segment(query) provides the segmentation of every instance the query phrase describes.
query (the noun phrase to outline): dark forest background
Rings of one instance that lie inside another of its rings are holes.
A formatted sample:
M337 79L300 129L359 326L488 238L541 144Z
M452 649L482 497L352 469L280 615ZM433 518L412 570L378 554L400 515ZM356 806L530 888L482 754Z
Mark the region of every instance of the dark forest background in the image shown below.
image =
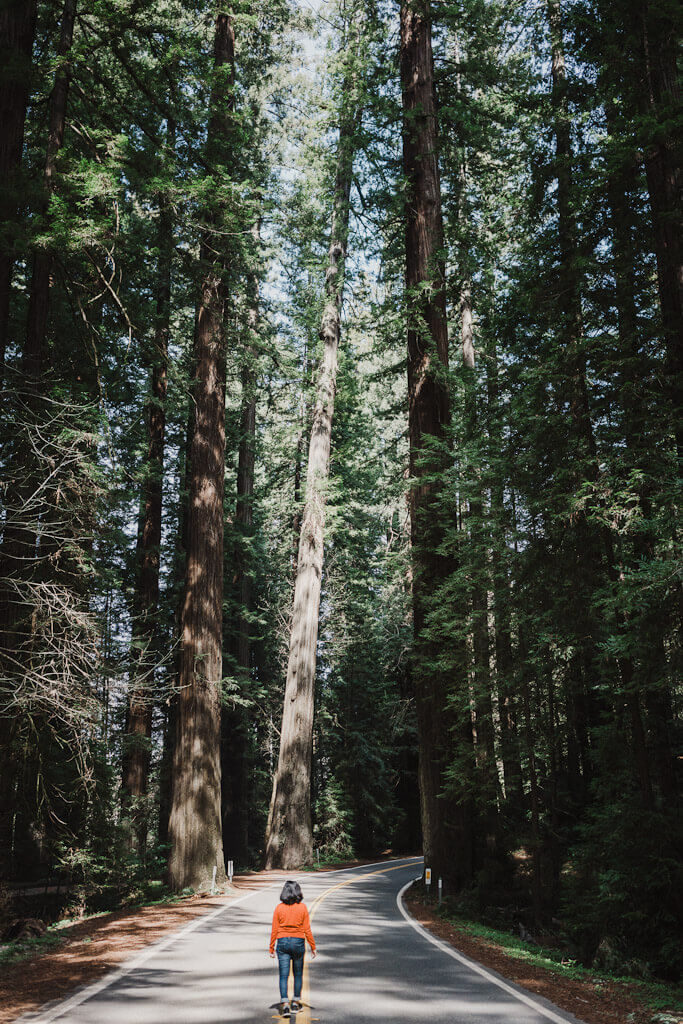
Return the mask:
M0 7L0 325L2 392L0 419L0 904L9 915L29 883L63 881L49 914L147 898L167 876L174 889L193 888L223 855L241 868L423 851L456 907L483 920L565 932L586 964L608 945L625 965L673 979L682 971L680 454L681 450L681 126L676 28L681 12L674 0L464 0L427 3L338 0L320 6L256 0L226 7L201 0L5 0ZM310 659L310 743L282 719L291 640L300 624ZM303 834L287 854L287 785L301 786ZM296 579L310 571L320 579L320 607L292 605ZM313 448L331 430L329 459ZM284 767L281 740L298 753Z

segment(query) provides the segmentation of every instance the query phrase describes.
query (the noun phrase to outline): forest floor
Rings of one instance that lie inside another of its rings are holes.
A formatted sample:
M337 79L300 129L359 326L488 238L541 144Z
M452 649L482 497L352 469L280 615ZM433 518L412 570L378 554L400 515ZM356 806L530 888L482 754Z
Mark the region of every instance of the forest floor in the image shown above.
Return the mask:
M683 1015L679 1012L680 1002L673 987L670 1005L662 995L663 985L657 985L657 1009L647 997L647 986L639 982L610 978L596 972L581 971L584 977L568 976L559 964L555 970L524 961L514 949L509 949L489 937L472 934L467 925L447 920L434 909L418 899L405 899L404 904L413 917L439 939L446 942L465 955L526 989L547 999L562 1009L572 1013L586 1024L683 1024Z
M46 1004L65 998L79 988L96 981L147 946L250 890L263 888L285 877L284 872L257 872L234 877L232 891L223 895L200 894L173 902L126 909L91 917L79 922L51 928L43 938L27 942L15 961L5 961L0 967L0 1024L8 1024ZM591 980L564 977L553 971L522 962L490 939L472 935L463 927L449 923L422 903L408 899L406 906L416 919L439 938L448 942L464 954L533 992L541 995L590 1024L683 1024L683 1017L660 1007L656 1013L636 985L597 977ZM366 862L357 861L347 865L323 865L319 870L332 870Z

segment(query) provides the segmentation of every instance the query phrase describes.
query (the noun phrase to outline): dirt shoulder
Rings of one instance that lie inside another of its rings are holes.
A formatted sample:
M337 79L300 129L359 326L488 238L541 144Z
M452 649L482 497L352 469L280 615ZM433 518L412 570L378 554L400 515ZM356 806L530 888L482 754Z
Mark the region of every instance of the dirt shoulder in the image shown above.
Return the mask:
M527 964L505 953L505 949L490 940L471 935L465 930L444 920L423 904L414 900L404 899L404 905L413 917L439 939L446 942L463 954L521 986L530 992L542 996L587 1024L650 1024L654 1021L665 1020L683 1024L683 1018L672 1015L659 1016L642 1001L636 987L620 981L587 980L563 977L552 971Z
M126 909L95 917L48 932L55 946L47 951L39 946L33 955L23 957L15 963L0 965L0 1024L8 1024L27 1013L34 1012L46 1004L64 999L83 986L94 982L129 959L145 947L182 928L194 919L230 902L247 892L268 886L287 877L289 873L274 871L259 871L237 876L233 879L233 889L227 894L218 896L200 895L170 903ZM390 853L383 857L340 864L320 865L310 873L333 871L392 858Z
M146 947L181 929L193 920L233 901L248 892L274 884L286 876L281 872L256 872L235 877L233 889L225 895L198 895L174 903L127 909L89 919L51 932L57 945L48 951L39 950L31 956L0 968L0 1024L9 1024L26 1013L35 1012L46 1004L64 999L83 986L96 981ZM536 994L543 996L588 1024L650 1024L657 1019L652 1010L643 1003L636 988L620 982L596 982L564 977L513 958L493 942L470 934L445 921L419 902L407 899L404 904L413 917L438 937L469 957ZM320 870L333 870L353 865L333 865ZM673 1015L660 1020L683 1021Z
M50 932L58 944L53 950L38 952L17 962L0 967L0 1024L8 1024L27 1013L36 1011L45 1004L65 998L84 985L94 982L147 946L184 927L193 920L233 901L247 892L268 886L284 877L282 872L261 872L253 875L235 876L231 892L218 896L195 896L173 903L122 910L96 917Z

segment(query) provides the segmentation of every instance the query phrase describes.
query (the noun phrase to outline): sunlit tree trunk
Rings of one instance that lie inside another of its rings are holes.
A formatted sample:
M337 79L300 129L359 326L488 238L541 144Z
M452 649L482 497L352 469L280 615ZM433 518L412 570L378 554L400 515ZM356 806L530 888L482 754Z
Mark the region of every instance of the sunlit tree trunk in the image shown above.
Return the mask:
M223 321L224 302L225 244L220 228L221 211L214 206L205 211L200 260L202 279L195 334L194 428L191 445L188 497L186 577L181 620L181 639L172 805L169 826L169 879L174 890L209 884L215 865L219 881L225 878L221 821L220 722L221 708L223 592L223 506L225 439L225 345ZM231 17L222 11L216 17L214 44L214 74L207 141L207 154L223 163L230 139L234 84L234 29Z
M357 72L352 61L342 91L330 242L325 284L325 303L320 332L323 348L310 436L305 499L298 552L287 672L278 764L274 779L266 836L266 867L295 868L312 862L313 848L311 809L311 780L316 657L323 562L325 509L336 382L341 311L349 219L349 205L359 108ZM357 46L360 38L360 16L356 13L358 20L352 27L350 46Z
M407 185L405 219L406 261L406 287L408 302L408 380L410 475L414 482L410 494L411 536L413 567L413 609L416 650L413 671L419 742L419 775L425 863L456 887L471 878L473 859L472 817L467 780L455 802L441 798L453 753L453 741L464 745L464 764L472 748L471 724L464 694L467 688L464 644L456 653L458 664L454 679L428 666L437 651L424 637L430 595L453 567L437 552L444 535L432 475L446 468L450 410L447 377L448 345L444 283L444 250L429 4L403 3L400 14L400 59L403 113L403 166ZM452 718L447 710L450 684L461 692L455 695L460 706L456 712L455 737L451 733Z

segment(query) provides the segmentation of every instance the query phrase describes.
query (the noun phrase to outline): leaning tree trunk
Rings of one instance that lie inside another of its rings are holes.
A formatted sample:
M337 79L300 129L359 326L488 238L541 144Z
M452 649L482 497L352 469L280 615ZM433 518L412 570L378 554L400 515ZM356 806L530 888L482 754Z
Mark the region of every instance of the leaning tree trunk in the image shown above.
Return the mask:
M187 524L187 561L181 625L176 736L173 769L173 793L169 829L169 880L173 888L200 887L210 881L215 866L220 882L225 878L221 821L220 724L221 709L223 578L223 507L225 436L225 347L223 321L225 264L221 211L215 205L206 211L200 254L202 281L195 333L194 427L191 445ZM234 80L234 30L231 17L222 11L216 17L214 45L214 74L207 141L208 160L225 161L230 138Z
M138 538L136 594L134 600L133 644L132 656L134 679L129 698L123 761L122 790L124 813L131 821L130 842L132 848L144 857L148 824L145 805L148 787L152 722L152 687L157 656L157 624L162 511L168 351L173 243L173 216L167 197L161 197L158 231L158 290L151 362L151 394L147 416L147 451L145 465L142 514ZM169 152L174 148L174 126L169 122L168 133Z
M406 216L406 288L409 306L408 339L408 372L410 476L415 481L410 494L411 537L413 564L413 611L416 652L413 668L419 743L419 778L425 863L457 888L471 879L473 864L473 831L471 802L466 781L457 801L444 801L442 795L453 752L453 739L463 745L465 765L472 752L471 722L466 698L466 658L464 647L455 652L457 663L454 685L460 689L461 707L455 712L456 722L451 722L447 709L451 678L444 672L436 672L428 665L439 653L423 638L430 596L453 568L437 553L443 537L433 477L447 466L444 450L451 421L447 380L448 348L444 278L443 234L429 6L425 3L403 3L400 18L400 56L403 111L403 167L407 183Z
M0 123L3 127L0 133L0 244L0 376L3 371L6 353L13 257L12 223L16 220L18 201L18 175L21 165L32 53L36 21L36 0L8 0L0 10L0 63L4 65L0 89Z
M325 285L326 297L320 333L324 345L310 436L305 498L298 554L278 766L275 774L266 834L265 867L296 868L313 862L313 849L311 806L311 778L316 657L323 558L325 506L335 394L341 311L349 218L349 201L356 142L357 119L360 113L355 72L349 72L344 84L339 136L328 263Z

